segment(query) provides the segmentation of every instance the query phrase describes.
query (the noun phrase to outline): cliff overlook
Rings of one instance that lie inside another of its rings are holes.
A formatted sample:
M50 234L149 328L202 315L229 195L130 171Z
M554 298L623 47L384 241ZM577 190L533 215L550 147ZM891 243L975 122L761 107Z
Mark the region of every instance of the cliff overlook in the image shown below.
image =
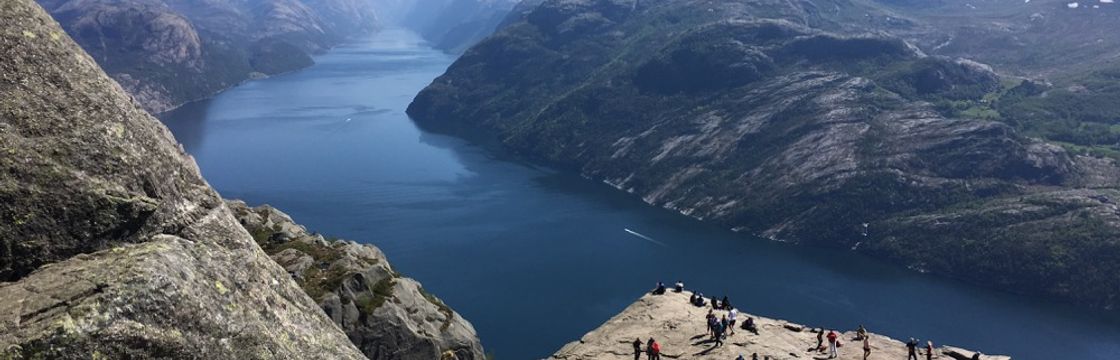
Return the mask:
M735 359L738 355L750 360L754 354L759 359L782 359L795 358L828 359L826 352L817 351L817 332L836 330L841 345L838 349L836 359L863 359L862 340L857 336L856 324L851 330L814 328L781 320L762 317L742 312L738 313L735 334L728 334L719 347L706 334L706 316L712 306L695 306L689 303L690 292L676 293L670 291L662 295L645 295L603 325L561 348L548 359L559 360L598 359L633 359L632 341L639 338L645 351L645 342L652 338L659 343L663 358L682 359ZM868 335L872 359L907 359L907 348L904 342L871 332ZM977 354L981 360L1010 360L1010 357L985 355L951 346L936 345L931 358L938 359L971 360ZM752 318L757 328L757 335L740 327L748 318ZM713 310L714 315L720 318L728 315L729 311ZM924 358L925 353L923 340L919 356Z
M248 210L242 203L225 203L200 175L198 169L161 123L148 114L96 65L41 7L29 0L5 0L0 12L0 137L0 219L0 318L0 359L202 358L211 359L430 359L449 351L464 359L481 359L481 348L471 325L413 281L395 272L375 247L314 237L273 209ZM375 286L388 278L388 287ZM274 256L263 250L256 237Z
M1117 166L1114 158L1084 156L1052 142L1021 134L1014 124L958 111L957 105L990 103L997 95L1021 92L1030 82L1010 81L986 65L966 59L933 56L890 33L916 30L916 23L893 17L891 10L859 1L772 2L768 1L699 1L551 0L540 4L473 48L416 97L408 112L423 126L440 132L482 128L519 153L571 169L640 197L647 203L771 239L864 252L912 268L1012 291L1062 298L1096 307L1115 308L1120 297L1120 258Z

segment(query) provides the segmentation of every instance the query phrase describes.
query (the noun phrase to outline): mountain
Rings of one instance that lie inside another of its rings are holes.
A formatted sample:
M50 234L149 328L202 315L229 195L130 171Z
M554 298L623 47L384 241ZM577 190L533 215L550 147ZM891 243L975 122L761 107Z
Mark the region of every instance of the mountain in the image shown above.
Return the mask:
M472 327L438 299L425 291L414 281L394 271L376 247L312 236L273 208L249 209L242 204L225 202L202 178L197 167L164 126L145 111L85 53L39 5L29 0L6 0L0 10L0 118L0 246L0 359L202 358L207 359L433 359L450 350L462 359L480 359L482 351Z
M373 32L391 23L414 29L440 49L458 53L492 32L516 1L512 0L450 0L428 1L403 0L38 0L99 64L150 112L159 113L173 109L184 103L205 98L247 80L297 70L313 64L312 55L321 53L349 38Z
M407 111L421 126L438 132L465 133L482 129L521 154L570 169L642 198L645 202L770 239L865 253L909 267L1016 292L1054 297L1102 308L1115 308L1120 298L1120 213L1117 208L1120 167L1113 158L1086 156L1043 138L1029 136L1011 119L983 117L986 110L1008 104L997 98L1038 97L1047 85L1010 76L975 60L933 55L905 39L928 30L931 23L882 4L855 0L783 1L718 1L548 0L529 11L517 13L501 30L472 48L415 98Z
M248 0L226 1L198 0L43 0L39 1L97 61L100 65L148 110L157 113L172 109L183 103L204 98L248 79L295 70L313 64L310 55L321 52L351 36L372 31L380 26L371 2L360 0Z
M402 24L409 28L414 29L439 49L453 53L459 53L492 33L509 12L519 1L515 0L428 0L417 1L410 11L402 18Z

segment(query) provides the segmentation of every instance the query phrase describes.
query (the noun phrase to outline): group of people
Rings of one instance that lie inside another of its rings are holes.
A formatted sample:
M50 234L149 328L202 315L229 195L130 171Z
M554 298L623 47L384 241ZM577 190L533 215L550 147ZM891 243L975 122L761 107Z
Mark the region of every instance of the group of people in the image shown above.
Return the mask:
M660 344L652 338L647 341L645 350L643 351L641 339L637 339L632 343L634 352L634 360L640 360L641 354L644 353L648 356L647 360L659 360L661 351Z
M707 335L716 346L722 346L727 335L734 335L738 314L738 310L732 306L727 296L719 300L714 297L710 298L711 308L706 315ZM829 359L838 357L838 348L842 346L839 334L832 330L818 329L817 334L817 346L813 349L819 352L827 351ZM634 343L634 350L635 360L638 360L643 352L647 354L651 360L660 358L660 346L655 340L650 338L644 351L641 346L641 341L636 339ZM864 360L868 360L872 352L869 335L866 328L862 324L857 328L855 340L861 342ZM906 344L908 352L908 360L919 360L919 342L912 338ZM693 292L688 303L698 307L705 307L709 302L701 292ZM741 328L758 336L759 330L753 318L749 317L742 323ZM932 360L934 347L932 341L927 341L924 347L926 360ZM658 282L656 287L652 293L657 296L663 294L668 290L663 282ZM684 283L678 280L674 285L673 291L679 293L684 292ZM727 314L720 317L715 314L713 310L727 310ZM758 360L758 355L753 353L752 360ZM741 354L736 360L745 360Z
M906 345L908 352L908 359L918 360L918 350L917 350L919 343L916 339L910 338ZM932 341L927 341L925 348L926 352L926 360L932 360L934 347Z

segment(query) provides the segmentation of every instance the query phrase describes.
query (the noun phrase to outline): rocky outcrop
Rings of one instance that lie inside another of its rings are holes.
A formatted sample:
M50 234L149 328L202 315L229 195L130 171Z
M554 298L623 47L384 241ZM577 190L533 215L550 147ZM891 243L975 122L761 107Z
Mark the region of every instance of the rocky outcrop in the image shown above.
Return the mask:
M288 215L268 206L249 208L244 202L235 201L227 203L242 225L249 231L264 250L289 273L343 330L360 350L371 359L386 360L409 359L422 360L439 359L441 354L452 353L460 360L484 360L485 356L473 327L438 298L424 290L418 282L394 271L382 252L374 246L341 240L327 239L320 235L308 233L305 228L294 223Z
M63 31L45 11L30 0L4 0L0 10L0 170L0 281L0 359L170 358L181 357L216 359L332 358L359 359L364 358L339 329L285 272L262 251L200 175L193 161L178 147L168 131L127 96Z
M43 9L29 0L5 0L0 13L0 150L0 286L0 359L114 359L189 358L212 359L366 359L416 359L433 359L452 354L459 359L483 359L482 349L471 325L417 283L395 272L377 248L311 235L285 215L271 208L248 209L242 202L225 203L201 177L192 159L177 145L167 129L138 106L75 44Z
M944 274L1013 291L1043 294L1112 309L1120 298L1120 258L1116 258L1120 216L1115 210L1118 167L1115 160L1075 156L1059 146L1021 135L1009 123L958 115L954 104L981 104L1002 91L1000 79L989 67L972 61L932 56L895 37L862 33L865 28L907 28L907 22L866 22L854 19L878 19L879 9L841 0L835 11L822 11L811 2L702 1L548 0L464 54L449 70L418 95L407 111L420 125L434 131L456 132L464 128L489 130L515 151L576 171L642 198L647 203L772 239L850 249L890 259L908 267Z
M711 307L696 307L688 303L688 293L669 293L662 295L646 295L598 328L563 347L549 358L558 360L597 359L604 360L633 358L632 341L639 339L644 343L652 337L661 345L662 357L673 359L733 359L741 355L748 360L756 353L759 359L776 359L799 358L824 359L826 354L815 350L818 329L777 319L766 318L740 312L737 320L740 325L749 317L753 318L758 328L758 335L740 328L724 340L724 345L716 347L707 336L705 317ZM907 350L904 343L879 334L869 333L869 341L872 351L871 359L907 359ZM857 339L856 330L846 331L836 329L843 346L838 349L838 359L863 359L862 342ZM957 359L966 354L970 360L973 352L950 346L941 346L934 349L934 359ZM1006 356L980 355L982 360L1011 360ZM726 316L727 311L715 310L716 316Z

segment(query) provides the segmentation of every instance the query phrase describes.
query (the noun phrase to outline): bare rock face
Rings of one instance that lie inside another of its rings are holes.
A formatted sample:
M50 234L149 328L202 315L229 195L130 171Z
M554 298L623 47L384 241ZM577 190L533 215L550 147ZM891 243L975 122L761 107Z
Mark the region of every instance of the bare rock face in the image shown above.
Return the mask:
M424 290L419 283L394 271L383 253L374 246L339 240L328 240L317 234L310 234L285 214L268 206L249 208L244 202L232 201L227 203L241 223L272 258L284 268L343 330L360 350L371 359L398 360L422 360L439 359L444 354L450 353L460 360L483 360L485 356L473 327L438 298Z
M614 360L633 359L632 341L640 338L644 351L646 341L652 337L660 344L663 358L682 359L733 359L741 355L749 360L756 353L759 359L824 359L828 354L815 350L818 329L781 320L761 317L740 312L737 319L739 326L749 317L753 318L758 329L757 335L739 327L723 341L725 345L717 347L706 335L706 315L711 307L696 307L688 303L689 294L669 292L663 295L645 295L613 318L581 338L564 346L548 359L579 360L583 359ZM907 359L907 350L903 342L870 332L871 359ZM854 330L835 329L843 346L838 348L838 359L863 359L862 343ZM939 346L934 349L935 358L959 358L967 354L969 360L976 352L949 346ZM1011 360L1006 356L980 355L981 360ZM715 310L716 317L726 316L727 311Z
M213 359L322 358L359 359L364 357L285 272L259 248L160 123L142 110L72 41L46 12L31 0L4 0L0 12L0 170L0 297L0 359L43 358L55 359L188 357Z

